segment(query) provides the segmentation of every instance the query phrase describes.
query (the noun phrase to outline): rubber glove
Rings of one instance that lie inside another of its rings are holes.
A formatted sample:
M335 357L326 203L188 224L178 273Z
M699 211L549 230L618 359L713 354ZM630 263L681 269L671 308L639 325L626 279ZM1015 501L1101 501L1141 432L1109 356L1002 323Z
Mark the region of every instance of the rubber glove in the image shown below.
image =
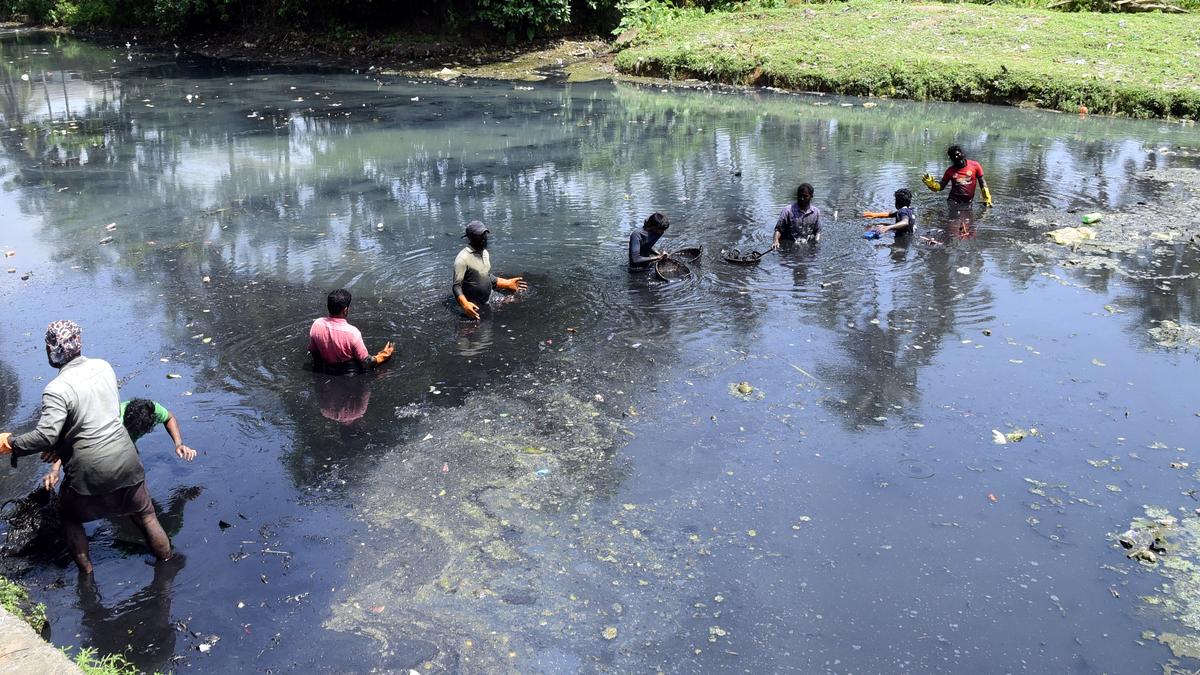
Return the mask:
M863 212L863 218L873 219L886 218L891 217L891 213L887 212Z
M982 189L983 202L986 207L991 208L993 205L991 194L989 189L985 184Z
M374 365L378 366L385 362L392 357L394 350L393 344L389 341L383 349L378 352L373 358Z
M11 433L4 432L6 433L0 433L0 455L4 455L11 454L12 448L10 443Z
M941 184L937 182L931 174L926 173L921 178L925 185L932 191L938 192L942 190Z
M501 278L496 279L496 287L499 289L511 292L517 292L526 290L528 287L521 277L507 278L509 279Z
M471 302L463 295L459 295L457 298L458 303L465 314L470 318L474 320L479 320L480 317L479 308L475 303Z

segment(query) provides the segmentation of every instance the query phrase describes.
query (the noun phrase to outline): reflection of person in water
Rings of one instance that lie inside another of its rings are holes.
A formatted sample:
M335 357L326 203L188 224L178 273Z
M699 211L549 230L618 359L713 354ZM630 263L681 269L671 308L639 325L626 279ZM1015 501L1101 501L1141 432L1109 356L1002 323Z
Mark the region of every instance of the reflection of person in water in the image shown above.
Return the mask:
M174 442L175 452L180 459L190 462L196 458L196 451L184 444L178 422L172 413L155 401L140 398L120 403L119 414L124 426L135 444L158 424L163 426ZM53 490L59 479L62 461L53 462L49 471L42 479L42 483L46 490Z
M347 318L353 298L348 290L339 289L330 293L327 298L328 317L319 318L311 325L308 351L312 354L315 370L337 375L364 371L379 366L391 358L394 348L391 342L386 343L383 349L374 356L370 355L357 328L348 323Z
M371 395L370 386L372 375L358 374L341 377L317 373L314 382L316 400L323 416L342 425L349 425L363 417L367 411Z
M102 654L126 652L131 644L137 647L127 654L139 668L147 672L158 672L175 652L177 630L171 619L172 596L171 589L175 578L185 565L184 555L176 554L169 560L155 566L151 582L128 598L110 607L104 606L94 579L89 577L80 581L77 587L85 645L96 649Z
M454 261L452 293L463 312L470 318L477 321L480 317L480 308L487 305L494 289L515 293L527 290L527 285L521 277L503 278L491 274L490 252L487 250L489 229L480 221L476 220L467 224L463 237L468 240L468 245L459 252Z

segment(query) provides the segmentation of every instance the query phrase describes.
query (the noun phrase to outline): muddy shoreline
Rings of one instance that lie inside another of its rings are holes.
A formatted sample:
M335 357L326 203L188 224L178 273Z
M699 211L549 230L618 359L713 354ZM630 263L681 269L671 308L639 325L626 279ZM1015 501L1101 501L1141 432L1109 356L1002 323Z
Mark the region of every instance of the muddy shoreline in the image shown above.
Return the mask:
M620 76L612 65L612 44L594 35L578 35L546 39L517 46L487 43L472 43L453 36L419 36L391 35L369 36L359 42L297 31L244 34L200 33L186 37L155 33L151 31L83 30L10 23L0 27L11 30L53 32L105 46L133 51L197 57L245 64L338 71L369 72L427 77L446 69L465 76L495 79L544 80L546 71L588 72L594 75L586 79Z

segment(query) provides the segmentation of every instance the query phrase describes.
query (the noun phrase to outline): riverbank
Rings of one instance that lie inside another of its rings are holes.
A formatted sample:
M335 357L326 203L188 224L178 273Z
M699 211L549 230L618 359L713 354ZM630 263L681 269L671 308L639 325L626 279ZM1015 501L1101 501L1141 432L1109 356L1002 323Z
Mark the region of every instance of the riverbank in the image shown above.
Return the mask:
M616 68L623 73L679 79L697 78L709 81L854 95L1030 106L1074 112L1083 104L1090 112L1145 118L1200 118L1200 61L1194 36L1200 33L1199 15L1065 13L1047 10L971 4L914 4L867 0L853 0L847 3L818 4L784 9L713 13L685 12L640 28L623 40L625 48L616 56Z

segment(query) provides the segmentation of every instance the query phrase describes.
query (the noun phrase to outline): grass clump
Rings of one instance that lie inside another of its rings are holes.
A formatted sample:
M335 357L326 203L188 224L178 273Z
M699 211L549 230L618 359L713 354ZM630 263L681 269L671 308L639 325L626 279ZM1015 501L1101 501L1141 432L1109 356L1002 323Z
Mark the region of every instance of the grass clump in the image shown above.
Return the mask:
M761 85L852 95L1027 105L1072 112L1085 105L1091 112L1146 118L1200 118L1200 15L1066 13L1043 9L969 4L915 4L873 0L853 0L843 3L723 12L681 11L664 21L640 25L637 34L617 56L616 66L623 72L679 78L689 77L734 84Z
M140 675L141 671L122 654L118 653L101 657L95 649L89 648L83 648L72 656L67 648L62 650L86 675Z
M45 604L33 603L27 591L20 585L0 575L0 605L11 614L21 619L27 623L38 633L42 633L48 624Z

